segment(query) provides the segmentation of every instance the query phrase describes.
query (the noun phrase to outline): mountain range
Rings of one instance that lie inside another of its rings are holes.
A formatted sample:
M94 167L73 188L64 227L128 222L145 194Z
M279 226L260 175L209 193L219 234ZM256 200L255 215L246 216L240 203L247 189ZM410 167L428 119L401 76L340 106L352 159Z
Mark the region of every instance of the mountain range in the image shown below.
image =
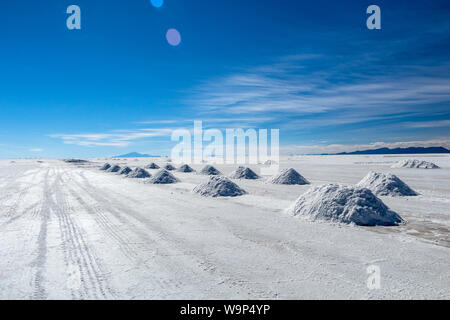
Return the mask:
M407 148L392 148L394 149L386 148L382 148L369 150L365 150L350 152L345 152L333 154L334 155L360 155L383 154L433 154L450 153L450 150L443 147L409 147ZM326 155L332 155L330 154L323 154Z
M116 156L113 158L135 158L152 157L161 157L161 156L145 154L143 154L136 152L132 152L130 153Z

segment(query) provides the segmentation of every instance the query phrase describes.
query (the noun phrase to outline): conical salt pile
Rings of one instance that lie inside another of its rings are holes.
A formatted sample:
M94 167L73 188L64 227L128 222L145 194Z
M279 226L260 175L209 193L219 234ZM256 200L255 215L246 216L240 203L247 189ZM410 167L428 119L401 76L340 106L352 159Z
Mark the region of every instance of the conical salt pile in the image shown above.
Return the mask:
M179 182L179 180L169 172L167 170L163 169L162 169L156 173L153 177L153 178L146 181L146 183L155 184L172 184L178 182Z
M235 179L256 179L260 178L254 171L247 167L239 166L236 170L231 173L229 177Z
M169 164L166 164L163 168L166 170L171 171L175 170L176 169L173 165Z
M394 226L399 224L404 221L398 214L391 210L378 198L368 189L359 187L351 187L335 184L329 184L311 188L298 198L294 204L287 211L295 216L302 217L309 220L324 220L334 222L339 222L348 224L352 223L363 226Z
M106 163L99 169L105 171L109 169L111 166L109 163Z
M151 177L150 173L148 173L145 169L139 168L137 168L130 173L129 173L127 177L130 178L138 178L140 179L147 178Z
M403 160L398 162L391 167L394 168L411 168L430 169L439 169L440 167L433 163L425 161L409 159L405 160Z
M152 162L152 163L146 166L145 168L148 169L158 169L160 168L156 163Z
M357 186L366 188L371 190L375 194L381 196L414 196L419 195L407 185L400 179L396 176L392 174L387 174L370 171L357 185Z
M200 174L207 175L221 175L221 172L214 167L210 165L206 165L200 172Z
M184 173L194 172L195 170L188 165L186 164L183 165L178 168L179 173L180 172L186 172Z
M124 175L128 175L131 171L132 173L132 169L129 167L126 167L122 168L119 172L119 174Z
M117 165L113 165L115 166L111 166L108 170L107 168L107 172L114 172L112 173L119 172L121 169L121 167Z
M280 173L270 178L268 181L269 182L273 184L296 185L304 185L309 184L309 182L293 168L289 168L284 170Z
M222 176L213 176L205 183L201 184L194 188L193 192L204 196L219 197L231 197L240 196L246 194L246 191L242 189L236 184L227 178Z

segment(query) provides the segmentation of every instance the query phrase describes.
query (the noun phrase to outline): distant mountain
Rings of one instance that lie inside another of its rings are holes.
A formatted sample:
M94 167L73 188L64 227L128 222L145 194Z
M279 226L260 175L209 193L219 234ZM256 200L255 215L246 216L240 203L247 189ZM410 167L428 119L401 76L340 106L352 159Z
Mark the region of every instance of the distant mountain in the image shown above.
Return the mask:
M127 154L115 156L114 158L134 158L151 157L162 157L160 156L146 154L142 154L137 152L132 152Z
M360 155L383 154L433 154L446 153L450 153L450 150L443 147L410 147L408 148L396 148L392 149L388 148L382 148L370 150L365 150L352 152L348 152L338 153L334 155Z

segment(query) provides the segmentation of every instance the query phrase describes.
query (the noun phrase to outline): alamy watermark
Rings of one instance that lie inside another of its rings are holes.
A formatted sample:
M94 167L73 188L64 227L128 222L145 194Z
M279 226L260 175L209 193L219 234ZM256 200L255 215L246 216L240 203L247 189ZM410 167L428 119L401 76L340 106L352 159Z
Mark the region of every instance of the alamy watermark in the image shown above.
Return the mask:
M77 5L71 5L67 7L66 13L71 15L67 18L66 23L66 25L69 30L75 30L73 29L80 30L81 28L81 10L79 6Z
M267 164L267 167L261 167L261 174L273 174L277 172L279 168L279 129L270 129L270 134L268 129L255 129L229 128L224 130L214 129L203 129L203 122L196 119L192 130L186 129L179 129L172 131L171 140L179 143L171 150L171 158L174 163L197 164L207 163L218 164Z
M370 30L375 30L373 29L380 30L381 28L381 10L379 6L375 5L371 5L367 8L366 12L367 14L371 14L368 18L366 22L367 28Z
M369 265L366 270L366 273L370 275L367 279L367 288L370 290L377 290L381 288L381 270L379 266L377 265Z
M69 30L81 30L81 8L77 5L71 5L67 7L66 13L71 15L66 19L66 25ZM381 30L381 8L377 5L371 5L366 9L366 13L371 15L367 18L366 25L369 30ZM178 31L172 28L173 29L169 29L168 34L167 33L169 43L174 45L178 45L180 40Z

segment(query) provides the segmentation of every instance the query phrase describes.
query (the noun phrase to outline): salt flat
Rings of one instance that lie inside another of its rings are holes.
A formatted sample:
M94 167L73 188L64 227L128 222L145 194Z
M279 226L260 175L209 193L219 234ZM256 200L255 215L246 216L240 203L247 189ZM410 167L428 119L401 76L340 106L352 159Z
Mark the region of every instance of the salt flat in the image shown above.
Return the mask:
M97 169L104 163L143 167L153 161L161 165L166 163L161 159L91 159L87 165L68 164L60 160L0 160L0 298L5 299L313 299L369 299L450 298L450 155L415 155L411 156L312 156L286 158L281 161L281 168L293 167L309 181L312 185L290 186L267 184L263 180L232 180L249 193L237 198L208 198L192 193L192 189L209 177L192 173L171 172L182 182L172 185L154 185ZM298 197L312 186L328 183L356 184L371 170L397 175L420 195L416 197L379 197L393 210L406 220L406 224L396 227L361 227L320 222L309 222L289 215L285 211ZM443 168L434 170L390 168L395 161L414 158L433 162ZM380 266L382 286L377 290L368 290L366 268L371 265ZM238 165L216 165L225 174L231 173ZM259 165L249 165L259 174ZM197 171L202 165L191 165Z

